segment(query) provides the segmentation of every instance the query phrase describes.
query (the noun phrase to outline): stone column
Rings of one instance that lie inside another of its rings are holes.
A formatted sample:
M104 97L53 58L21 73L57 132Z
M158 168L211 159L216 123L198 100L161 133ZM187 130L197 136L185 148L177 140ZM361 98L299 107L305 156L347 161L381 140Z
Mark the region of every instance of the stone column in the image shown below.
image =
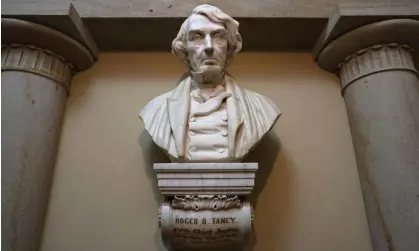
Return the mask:
M378 22L360 27L341 36L326 46L319 55L318 63L321 68L338 73L342 87L342 94L345 100L358 167L373 248L377 251L390 251L394 250L413 251L419 250L419 83L414 62L418 63L419 35L419 21L403 19Z
M16 19L2 19L2 72L1 76L2 84L2 250L9 251L21 251L38 250L40 244L57 150L63 114L72 76L75 72L87 69L94 63L95 58L89 50L79 43L62 33L44 26Z

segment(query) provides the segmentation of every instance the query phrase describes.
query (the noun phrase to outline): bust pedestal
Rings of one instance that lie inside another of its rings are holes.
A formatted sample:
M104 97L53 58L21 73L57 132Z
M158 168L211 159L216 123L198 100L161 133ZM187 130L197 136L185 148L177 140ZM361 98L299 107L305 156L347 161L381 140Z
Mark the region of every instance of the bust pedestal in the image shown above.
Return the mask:
M253 211L251 205L245 198L253 191L255 174L258 168L258 163L169 163L167 164L155 164L154 169L157 175L159 189L165 197L165 201L160 205L159 221L164 245L170 250L180 250L184 251L191 250L242 250L246 245L251 232L253 217Z

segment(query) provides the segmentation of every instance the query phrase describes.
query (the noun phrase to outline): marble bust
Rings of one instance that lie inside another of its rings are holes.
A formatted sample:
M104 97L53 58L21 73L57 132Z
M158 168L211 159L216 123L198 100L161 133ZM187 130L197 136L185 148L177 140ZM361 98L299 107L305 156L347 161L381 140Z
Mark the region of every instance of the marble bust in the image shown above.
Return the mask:
M215 6L203 4L195 8L190 16L185 20L172 44L172 53L181 58L188 68L188 72L176 88L153 99L143 108L139 114L144 123L144 127L158 146L163 149L173 162L239 162L258 143L275 124L281 113L275 104L268 98L252 91L241 88L230 75L226 72L226 68L235 54L241 50L242 42L238 22Z

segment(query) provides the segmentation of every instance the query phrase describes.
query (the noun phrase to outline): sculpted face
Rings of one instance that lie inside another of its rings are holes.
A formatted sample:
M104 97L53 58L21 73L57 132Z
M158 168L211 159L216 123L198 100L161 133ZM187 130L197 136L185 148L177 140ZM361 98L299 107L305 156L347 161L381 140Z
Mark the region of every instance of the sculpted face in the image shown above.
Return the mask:
M189 19L188 23L186 47L188 57L192 71L205 73L210 72L220 72L225 68L227 56L228 43L226 37L227 31L223 25L213 22L206 17L201 15L193 14Z

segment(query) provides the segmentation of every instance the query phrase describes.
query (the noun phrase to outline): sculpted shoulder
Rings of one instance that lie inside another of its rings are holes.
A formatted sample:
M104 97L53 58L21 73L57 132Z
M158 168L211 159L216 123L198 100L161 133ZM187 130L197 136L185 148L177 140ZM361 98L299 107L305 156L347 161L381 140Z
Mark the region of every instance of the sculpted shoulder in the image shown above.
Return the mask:
M145 129L152 138L155 143L167 153L170 157L177 158L178 156L174 141L171 132L169 117L167 110L167 99L172 95L172 91L171 91L156 97L153 99L143 108L139 114L139 116L143 121Z
M261 105L266 106L268 106L275 110L278 114L281 114L281 112L275 103L268 97L256 92L249 90L245 90L247 94L247 95L251 95L255 97L260 101Z
M158 110L165 109L167 105L166 103L168 98L170 97L173 91L174 90L167 92L154 98L145 105L138 115L146 125L148 120L149 122L150 117L158 111Z
M258 116L261 123L262 121L266 128L266 131L269 131L273 126L281 115L282 113L281 111L275 103L268 97L250 90L245 90L245 95L247 98L247 103L257 109Z

